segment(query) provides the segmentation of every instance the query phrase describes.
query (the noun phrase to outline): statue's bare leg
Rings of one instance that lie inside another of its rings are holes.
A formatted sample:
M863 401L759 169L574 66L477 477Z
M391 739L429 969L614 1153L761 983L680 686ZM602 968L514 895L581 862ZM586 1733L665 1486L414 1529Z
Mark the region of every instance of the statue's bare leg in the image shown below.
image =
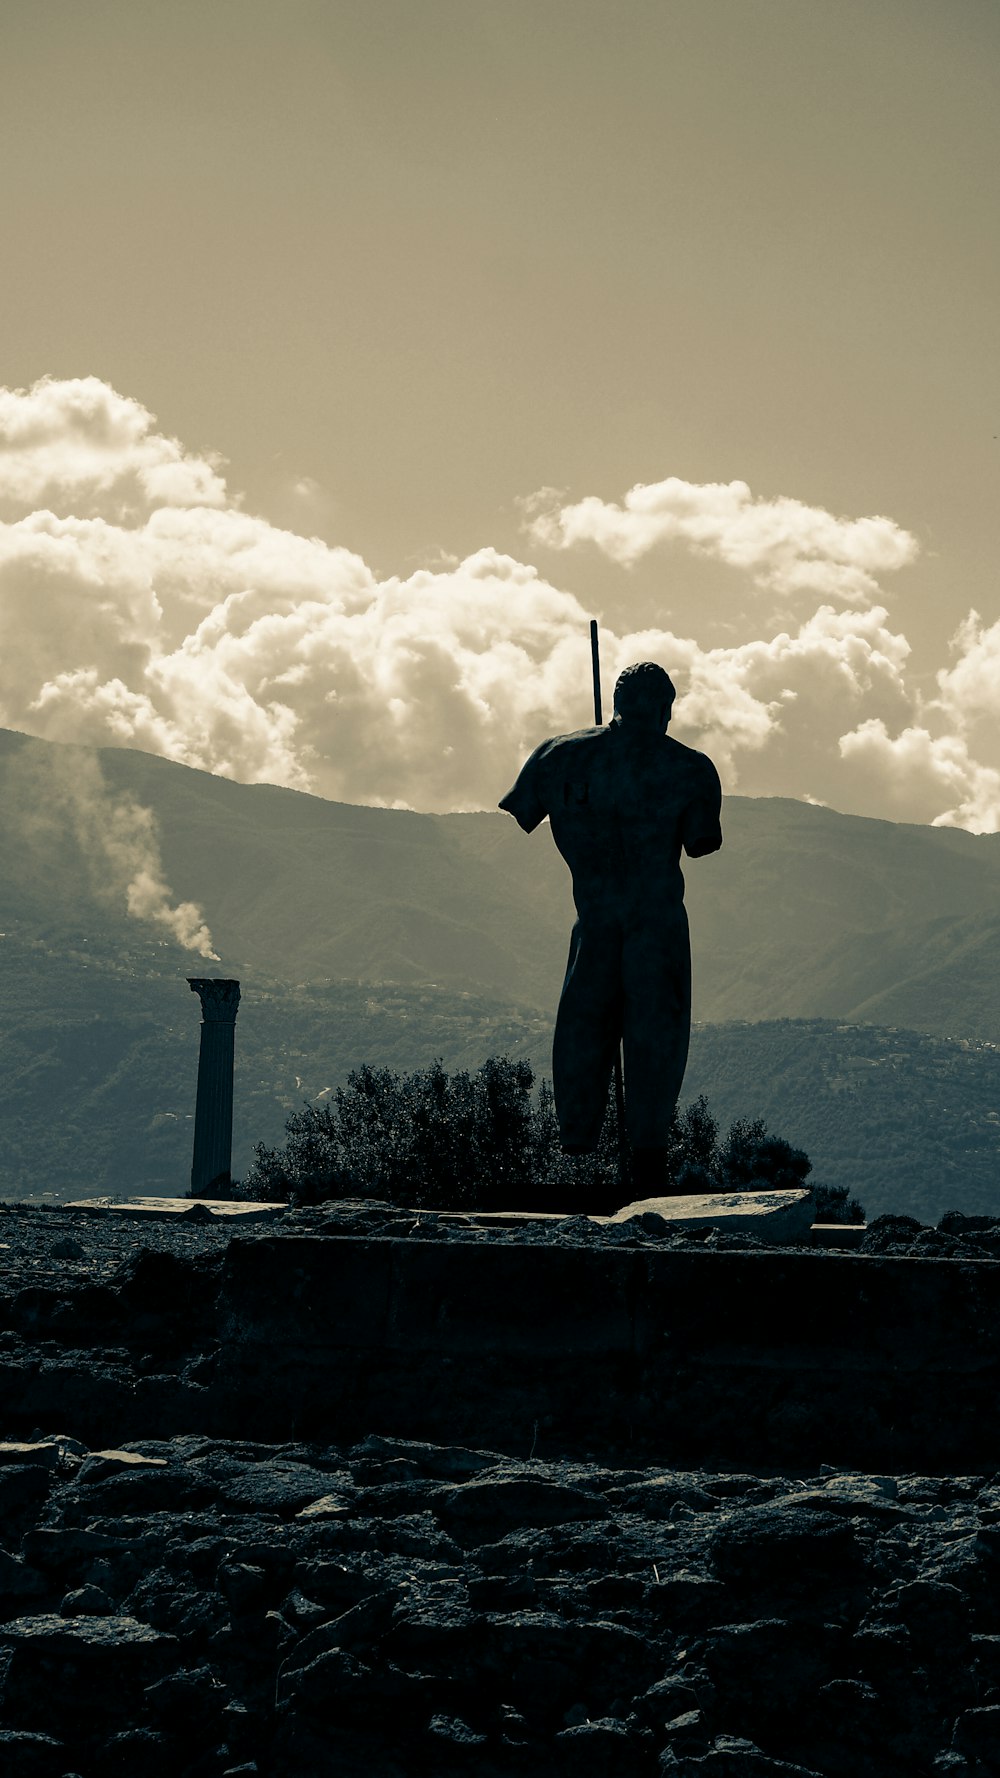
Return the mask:
M633 1151L637 1185L653 1182L643 1176L657 1172L654 1166L646 1167L642 1158L654 1151L665 1159L673 1117L686 1066L690 1033L691 982L690 951L686 913L682 907L626 927L622 950L622 976L624 995L623 1038L627 1129Z
M590 925L578 920L572 932L567 968L557 1014L553 1046L553 1088L562 1144L567 1152L590 1153L597 1147L606 1106L615 1053L621 1036L623 1005L621 973L622 939L620 926Z

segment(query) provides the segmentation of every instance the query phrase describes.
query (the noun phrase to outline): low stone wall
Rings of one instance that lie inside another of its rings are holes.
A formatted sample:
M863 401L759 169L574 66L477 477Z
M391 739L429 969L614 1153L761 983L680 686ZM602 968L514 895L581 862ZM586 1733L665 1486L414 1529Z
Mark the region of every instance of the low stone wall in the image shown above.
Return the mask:
M337 1235L321 1238L287 1233L232 1240L225 1256L219 1305L221 1346L214 1386L232 1424L253 1424L262 1438L360 1436L369 1432L445 1440L479 1439L511 1453L578 1454L614 1450L657 1461L805 1465L818 1461L886 1468L926 1466L931 1449L937 1470L990 1468L1000 1465L1000 1263L827 1252L534 1245Z

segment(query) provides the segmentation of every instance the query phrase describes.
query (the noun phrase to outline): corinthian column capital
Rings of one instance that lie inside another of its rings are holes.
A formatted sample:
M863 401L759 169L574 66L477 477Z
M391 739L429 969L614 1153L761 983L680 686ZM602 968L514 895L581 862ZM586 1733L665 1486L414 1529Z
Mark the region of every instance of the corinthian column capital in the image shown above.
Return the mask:
M240 985L237 980L218 978L187 978L191 989L199 994L204 1022L235 1024L240 998Z

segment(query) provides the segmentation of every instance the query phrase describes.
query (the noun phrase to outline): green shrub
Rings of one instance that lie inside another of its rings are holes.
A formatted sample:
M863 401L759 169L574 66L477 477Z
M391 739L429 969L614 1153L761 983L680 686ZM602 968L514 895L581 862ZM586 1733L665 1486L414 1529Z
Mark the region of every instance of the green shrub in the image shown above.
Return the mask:
M620 1183L616 1117L611 1089L597 1151L581 1158L562 1154L551 1085L543 1079L535 1095L535 1076L528 1061L491 1057L475 1072L446 1073L440 1061L407 1075L363 1065L324 1104L307 1103L287 1119L284 1148L255 1147L255 1161L238 1194L253 1199L288 1199L302 1206L342 1198L373 1198L417 1209L478 1210L511 1208L587 1212L614 1211L632 1195L628 1181ZM667 1156L668 1183L675 1191L774 1189L802 1185L810 1171L808 1156L768 1132L762 1120L736 1120L724 1140L703 1096L675 1115ZM817 1201L824 1220L863 1220L862 1208L841 1188L818 1187Z
M373 1197L415 1208L461 1209L516 1202L544 1176L549 1131L546 1105L532 1106L533 1071L527 1061L491 1057L477 1071L447 1074L439 1060L426 1069L403 1075L366 1065L353 1073L326 1106L307 1104L286 1121L287 1144L280 1150L257 1145L255 1162L242 1189L245 1196L289 1197L301 1205L342 1197Z

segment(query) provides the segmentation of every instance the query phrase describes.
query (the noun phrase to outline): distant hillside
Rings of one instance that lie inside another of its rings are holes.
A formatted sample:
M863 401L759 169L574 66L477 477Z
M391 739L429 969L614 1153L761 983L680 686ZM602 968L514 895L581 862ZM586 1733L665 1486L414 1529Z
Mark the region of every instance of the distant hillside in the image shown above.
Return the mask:
M817 1180L846 1186L861 1199L870 1218L892 1210L934 1223L947 1209L1000 1216L1000 1048L980 1041L946 1039L912 1031L809 1021L780 1021L756 1024L700 1026L694 1031L684 1097L704 1093L723 1126L749 1110L810 1155Z
M54 1192L60 1196L139 1190L168 1193L186 1190L190 1166L200 1021L199 1001L164 952L154 970L141 951L107 951L92 940L68 950L8 938L0 1042L0 1199ZM737 1116L758 1116L812 1156L816 1178L848 1185L873 1215L894 1208L935 1222L946 1208L1000 1213L1000 1050L982 1042L818 1021L783 1021L695 1026L684 1099L705 1093L724 1128ZM552 1023L528 1009L442 988L343 983L287 991L281 983L247 982L236 1028L235 1172L247 1171L254 1142L279 1143L287 1113L335 1088L362 1061L407 1071L441 1056L447 1068L475 1067L491 1053L527 1056L540 1074L548 1070Z
M98 757L107 790L70 819L67 787L92 777L94 754L0 731L0 957L4 962L0 1044L0 1197L42 1191L183 1190L188 1176L200 1012L185 975L222 972L240 977L235 1171L246 1171L253 1141L278 1142L288 1110L334 1086L363 1061L410 1069L441 1056L447 1067L474 1066L491 1053L520 1053L545 1070L572 913L567 873L544 829L529 838L499 812L437 817L335 804L268 786L242 786L129 750L103 750ZM695 956L695 1029L685 1098L704 1090L723 1121L756 1114L811 1153L818 1177L851 1186L872 1213L891 1207L934 1219L946 1208L997 1209L1000 1000L1000 838L865 820L785 800L728 799L723 853L687 867ZM94 835L112 834L123 796L154 812L164 875L175 897L201 903L222 958L209 964L128 913L93 870Z
M181 974L169 965L151 973L135 953L109 954L91 943L69 952L7 940L0 1050L3 1115L0 1121L0 1200L53 1191L61 1196L127 1191L182 1193L189 1183L200 1026L200 1003ZM278 984L250 983L243 992L236 1030L234 1172L240 1176L249 1167L254 1141L280 1142L288 1112L334 1088L361 1062L404 1070L426 1065L439 1054L449 1068L476 1067L488 1054L543 1052L549 1039L546 1022L491 1001L437 989L397 989L346 983L288 993Z
M221 954L221 970L246 980L315 985L329 980L427 982L551 1013L558 995L572 914L568 874L544 827L528 838L502 813L431 816L337 804L275 787L240 785L133 751L105 749L98 755L111 797L127 793L154 811L161 835L164 873L176 896L201 903ZM704 1020L822 1017L1000 1040L1000 837L867 820L788 800L733 798L726 800L724 851L686 867L695 963L695 1016ZM162 960L162 934L94 897L69 824L40 822L55 775L70 776L87 753L0 731L0 925L26 942L43 935L55 949L96 942ZM172 946L170 959L183 974L186 959Z

